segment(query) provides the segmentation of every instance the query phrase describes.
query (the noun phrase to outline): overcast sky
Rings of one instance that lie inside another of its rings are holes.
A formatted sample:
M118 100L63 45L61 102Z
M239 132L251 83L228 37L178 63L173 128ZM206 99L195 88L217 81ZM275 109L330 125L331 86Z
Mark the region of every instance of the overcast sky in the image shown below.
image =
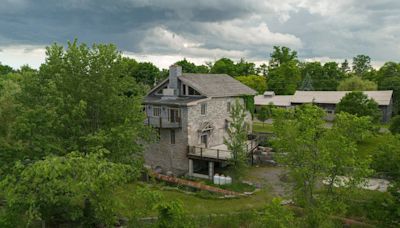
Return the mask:
M388 60L400 62L400 0L394 0L228 0L90 0L0 0L0 62L16 67L26 63L37 68L45 59L44 47L56 42L62 44L77 37L80 42L93 43L114 43L127 55L142 61L150 61L160 67L164 68L178 60L185 58L198 64L224 57L232 58L236 60L242 58L259 63L267 61L273 45L284 45L298 51L299 57L304 60L341 61L345 58L349 59L358 54L370 55L377 67Z

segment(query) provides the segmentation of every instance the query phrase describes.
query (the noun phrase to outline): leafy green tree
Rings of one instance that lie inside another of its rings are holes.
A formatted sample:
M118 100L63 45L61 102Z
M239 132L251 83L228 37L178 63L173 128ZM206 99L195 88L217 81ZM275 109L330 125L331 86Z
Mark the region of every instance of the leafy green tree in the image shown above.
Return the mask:
M185 59L182 60L175 63L176 64L182 67L182 72L185 73L208 73L209 71L209 70L208 66L204 65L202 65L198 66L193 63L188 61Z
M268 80L267 85L268 83L268 89L273 91L279 95L291 95L295 92L297 87L301 80L300 70L295 61L291 61L293 62L283 63L278 68L269 69Z
M263 94L266 90L267 87L266 82L266 78L262 76L254 75L249 75L247 76L239 76L235 78L237 80L241 82L246 85L255 90L260 94Z
M108 226L114 225L116 221L116 203L112 197L114 192L117 187L125 183L130 179L138 176L139 170L133 170L131 166L109 162L108 160L104 159L101 152L83 156L80 153L74 152L63 157L53 156L48 156L44 160L40 160L30 164L17 163L13 172L0 182L1 189L4 194L7 204L7 208L9 212L15 213L15 216L22 216L28 225L37 220L41 220L50 226L56 226L59 224L67 222L74 222L86 226L100 225L101 224Z
M357 76L362 77L368 72L372 70L371 59L369 56L363 55L357 55L357 56L353 58L353 62L352 65L353 71Z
M389 130L390 130L392 134L400 134L400 115L396 115L398 116L393 117L390 124Z
M314 89L312 84L312 80L310 74L307 73L304 79L303 80L302 84L299 89L303 91L313 91Z
M274 46L274 51L270 54L271 58L269 62L268 77L268 89L273 91L276 93L274 94L290 95L294 93L297 87L301 80L301 73L300 69L298 65L297 52L293 51L289 48L285 47Z
M227 74L234 77L235 76L237 76L235 64L231 59L227 58L222 58L218 60L211 66L210 73L217 74Z
M158 214L157 227L164 228L180 228L193 227L194 225L193 220L190 220L187 215L185 211L181 202L179 201L172 201L170 202L163 202L157 205Z
M374 122L378 122L379 121L381 116L381 112L379 108L378 103L372 99L368 98L368 96L361 92L351 92L347 94L346 94L337 105L336 107L336 111L337 113L344 112L359 116L359 117L364 116L370 116Z
M387 62L379 69L378 74L378 88L381 90L393 90L393 113L397 115L400 109L400 64L392 62Z
M273 104L268 104L267 106L263 106L258 110L257 115L257 119L261 121L263 123L263 127L265 122L265 121L272 117L272 114Z
M66 51L62 46L54 45L47 48L47 58L37 74L24 78L21 83L21 92L17 100L21 107L13 125L13 135L14 141L22 144L22 155L13 157L16 160L25 158L38 159L50 154L64 155L72 151L77 151L87 154L102 148L108 151L107 157L115 161L141 164L142 160L143 143L151 138L150 129L142 124L146 115L142 112L141 101L144 93L143 87L135 82L134 78L127 76L124 62L120 53L113 45L94 45L90 48L84 44L79 44L75 41L69 44Z
M338 91L366 91L377 90L377 85L373 82L368 80L364 80L357 76L353 76L340 82L340 83L337 88Z
M268 66L264 63L262 64L257 68L256 67L256 71L257 75L261 75L265 77L267 76L268 70Z
M263 225L263 227L283 228L287 228L294 227L296 224L296 220L293 212L289 209L281 205L282 200L279 198L274 198L271 203L267 204L267 206L265 207L263 215L260 217L260 221Z
M332 129L325 129L323 118L325 114L322 109L314 105L307 104L297 107L293 110L276 109L274 115L274 133L277 135L273 143L274 148L279 152L278 157L278 161L288 167L289 175L294 179L293 197L295 203L303 207L306 214L306 225L312 227L319 227L324 225L327 220L327 216L334 212L339 213L345 211L346 207L346 201L358 184L363 183L363 178L370 174L369 165L369 159L359 156L355 139L348 136L348 130L356 127L361 121L363 126L370 124L368 118L353 116L349 114L338 114ZM350 181L346 183L346 188L334 188L338 183L340 175L350 177ZM321 180L326 180L327 186L319 191L317 187ZM364 135L368 133L360 132Z
M227 130L228 138L224 138L224 143L227 147L232 153L232 157L229 161L232 170L235 177L240 178L244 173L248 165L247 154L246 147L247 149L247 135L248 129L245 120L246 116L246 112L244 106L237 99L234 104L231 108L230 113L230 117L231 121Z
M377 172L383 174L387 178L394 180L400 181L400 136L398 135L394 136L390 135L385 136L387 137L385 143L381 143L376 151L373 155L373 161L371 165L373 169Z
M244 60L246 59L241 58L239 62L236 64L235 65L236 71L236 75L233 76L243 75L246 76L254 75L256 74L255 65L254 63L248 62Z
M269 62L269 66L273 69L278 67L282 65L283 64L293 62L293 61L297 63L298 61L298 59L297 52L290 49L291 48L286 47L274 46L273 49L274 49L270 56L271 58Z
M347 59L345 59L344 62L341 63L340 69L344 75L345 74L346 74L350 72L351 71L350 68L349 63Z
M0 75L6 75L6 74L15 72L13 68L7 65L5 65L1 64L1 61L0 63Z

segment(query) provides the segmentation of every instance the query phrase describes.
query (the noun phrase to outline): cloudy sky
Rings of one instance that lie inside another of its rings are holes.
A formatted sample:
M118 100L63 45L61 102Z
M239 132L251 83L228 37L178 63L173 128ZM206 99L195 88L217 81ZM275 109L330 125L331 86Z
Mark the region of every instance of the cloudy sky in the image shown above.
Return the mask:
M142 61L150 61L160 67L165 67L184 57L199 64L226 56L236 60L242 58L259 63L267 61L273 45L284 45L298 51L300 58L304 60L341 61L345 58L349 59L358 54L370 55L376 67L388 60L400 62L400 0L219 0L67 0L0 0L0 62L16 67L26 63L37 68L45 59L44 47L55 42L62 44L77 37L80 42L93 43L115 43L124 54Z

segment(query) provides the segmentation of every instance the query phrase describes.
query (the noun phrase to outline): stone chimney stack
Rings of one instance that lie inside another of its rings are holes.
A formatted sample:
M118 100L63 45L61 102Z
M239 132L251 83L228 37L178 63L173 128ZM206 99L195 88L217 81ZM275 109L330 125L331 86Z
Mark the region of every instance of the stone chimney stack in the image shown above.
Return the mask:
M171 65L169 69L169 78L168 88L163 90L163 99L170 99L177 98L175 97L179 94L178 81L178 77L182 75L182 67L178 65Z

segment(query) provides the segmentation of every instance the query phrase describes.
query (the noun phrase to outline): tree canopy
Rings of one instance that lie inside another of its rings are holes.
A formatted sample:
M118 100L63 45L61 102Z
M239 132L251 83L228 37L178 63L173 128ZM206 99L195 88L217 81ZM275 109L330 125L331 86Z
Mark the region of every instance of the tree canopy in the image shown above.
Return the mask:
M368 80L364 80L357 76L353 76L353 77L348 78L340 82L337 88L338 91L364 91L377 90L377 85L373 82Z
M253 75L250 75L246 76L239 76L234 79L236 79L246 85L258 92L258 94L262 94L266 91L267 87L267 85L266 78L263 76Z
M361 92L351 92L347 94L346 94L337 105L336 108L336 113L345 112L361 117L362 116L369 116L374 122L378 122L379 121L381 116L381 112L379 108L378 103L372 99L368 98L368 96Z

